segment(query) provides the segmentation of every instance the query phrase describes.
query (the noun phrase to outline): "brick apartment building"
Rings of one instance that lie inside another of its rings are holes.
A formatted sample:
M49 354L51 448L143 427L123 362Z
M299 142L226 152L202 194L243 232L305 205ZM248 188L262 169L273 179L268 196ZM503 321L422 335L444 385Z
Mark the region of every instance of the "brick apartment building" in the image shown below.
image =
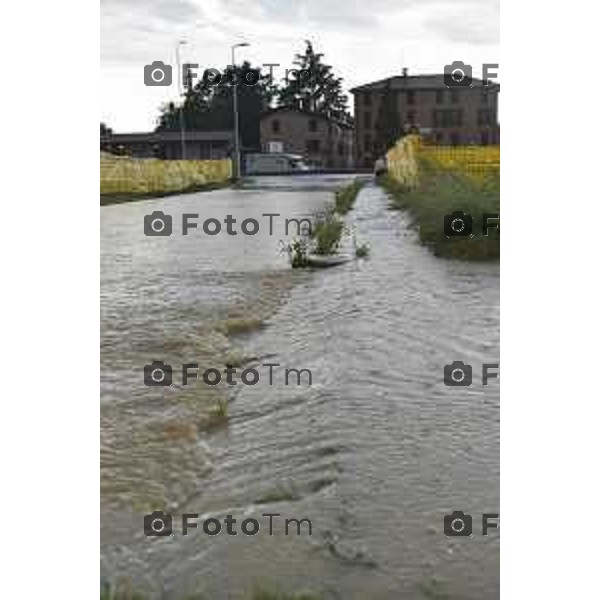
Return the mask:
M395 107L399 131L418 130L425 139L440 145L458 145L469 144L486 145L499 143L499 126L497 118L499 84L491 83L486 86L482 80L473 78L474 86L449 88L444 84L444 74L409 76L405 68L403 74L350 89L354 96L355 126L355 145L358 167L371 167L376 159L387 150L378 130L378 123L382 118L382 112L391 106Z
M354 163L354 130L347 125L337 123L323 115L316 113L286 108L276 108L261 115L260 128L261 147L263 152L281 152L302 155L311 163L319 168L330 169L350 169Z

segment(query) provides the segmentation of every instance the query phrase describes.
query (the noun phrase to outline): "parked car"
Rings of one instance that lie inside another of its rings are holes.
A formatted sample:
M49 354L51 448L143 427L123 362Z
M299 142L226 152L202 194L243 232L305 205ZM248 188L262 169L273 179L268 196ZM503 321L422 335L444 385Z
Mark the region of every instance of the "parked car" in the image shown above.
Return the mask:
M311 168L307 165L302 156L298 155L283 153L256 153L247 155L245 165L246 166L245 173L248 175L289 174L298 173L307 173Z

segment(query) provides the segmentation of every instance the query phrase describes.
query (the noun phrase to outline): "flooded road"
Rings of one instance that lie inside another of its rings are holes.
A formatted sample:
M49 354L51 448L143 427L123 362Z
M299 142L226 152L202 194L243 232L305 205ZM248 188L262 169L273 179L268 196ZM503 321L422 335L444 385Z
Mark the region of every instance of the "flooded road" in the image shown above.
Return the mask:
M102 457L102 578L120 582L153 598L246 599L258 585L286 592L312 591L326 598L357 600L444 598L483 600L499 597L499 533L481 536L481 514L499 512L499 383L492 378L486 388L481 385L481 364L499 362L499 265L440 260L420 245L406 213L389 210L385 193L371 183L362 189L351 212L343 218L358 242L370 244L370 258L319 271L291 271L286 256L279 253L285 219L311 216L333 202L333 191L351 178L343 176L250 179L240 188L104 207L101 211L102 259L101 445ZM201 369L279 363L272 386L263 368L257 385L207 386L199 379L182 386L181 364L198 362ZM261 529L255 536L205 535L201 527L181 536L181 514L200 513L200 518L234 516L238 524L249 516L260 521ZM199 228L181 236L181 213L196 212L201 218L259 219L262 227L256 236L207 235ZM473 515L473 538L445 538L442 518L456 509ZM173 515L174 537L145 537L142 516L158 509ZM173 387L145 387L142 369L157 359L173 365ZM444 365L457 360L473 365L473 387L449 387L443 381ZM173 235L147 238L143 231L144 216L157 210L173 215ZM312 535L286 532L277 524L271 537L265 513L312 521ZM313 385L282 382L284 367L311 370ZM271 236L262 213L280 213Z

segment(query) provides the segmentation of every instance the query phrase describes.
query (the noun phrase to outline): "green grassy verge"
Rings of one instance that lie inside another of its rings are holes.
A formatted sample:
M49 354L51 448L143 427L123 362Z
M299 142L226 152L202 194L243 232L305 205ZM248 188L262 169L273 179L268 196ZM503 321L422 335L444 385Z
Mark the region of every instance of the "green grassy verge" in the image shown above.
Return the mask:
M347 214L351 209L360 190L363 186L365 182L357 179L350 184L336 191L335 196L335 212L342 215Z
M341 188L335 192L335 205L333 211L327 213L313 228L312 235L316 243L314 250L315 254L324 256L335 254L338 249L344 229L344 225L342 221L337 218L336 214L343 215L347 214L352 208L360 189L364 186L365 182L355 178L353 182Z
M500 238L499 229L493 227L489 229L487 236L483 235L482 214L500 214L499 178L494 176L481 181L477 181L457 173L437 171L424 161L420 166L420 181L417 189L406 189L388 174L379 178L380 185L391 195L391 208L407 210L413 215L415 227L418 227L421 242L431 248L436 256L469 260L494 260L500 257ZM473 217L472 237L447 237L444 230L444 217L456 211L460 211ZM490 226L499 222L490 220Z

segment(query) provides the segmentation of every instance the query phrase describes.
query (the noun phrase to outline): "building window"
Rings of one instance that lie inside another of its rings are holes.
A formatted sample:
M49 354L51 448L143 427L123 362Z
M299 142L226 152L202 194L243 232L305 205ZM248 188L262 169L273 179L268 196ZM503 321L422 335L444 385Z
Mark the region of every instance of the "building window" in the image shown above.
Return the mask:
M318 129L318 121L315 119L310 119L308 122L308 130L311 132L316 132Z
M308 154L316 154L320 152L320 140L307 140L306 145L306 149Z
M414 105L416 100L416 95L414 90L409 90L407 93L407 104L410 105Z
M274 120L272 123L272 130L275 134L276 133L280 132L280 123L278 120Z
M370 129L371 127L371 113L369 112L365 112L363 118L363 124L365 129Z
M451 145L459 145L460 143L460 135L456 132L452 132L450 135L450 141Z
M339 142L337 146L338 154L339 156L343 156L344 154L344 146L342 142Z
M477 121L479 126L493 126L495 119L495 114L493 110L487 109L480 109L478 112L478 116Z
M440 128L462 126L463 122L463 110L440 110L433 110L433 127Z
M407 113L407 123L410 125L414 125L416 121L415 117L415 113L412 111L411 111Z
M444 102L444 90L436 90L436 104L443 104Z
M459 102L459 94L457 90L456 89L452 89L451 92L451 103L456 104Z
M371 93L369 92L365 92L363 96L364 100L364 105L366 106L370 106L371 104Z
M369 135L365 135L364 138L364 150L366 153L371 152L372 148L371 136Z

